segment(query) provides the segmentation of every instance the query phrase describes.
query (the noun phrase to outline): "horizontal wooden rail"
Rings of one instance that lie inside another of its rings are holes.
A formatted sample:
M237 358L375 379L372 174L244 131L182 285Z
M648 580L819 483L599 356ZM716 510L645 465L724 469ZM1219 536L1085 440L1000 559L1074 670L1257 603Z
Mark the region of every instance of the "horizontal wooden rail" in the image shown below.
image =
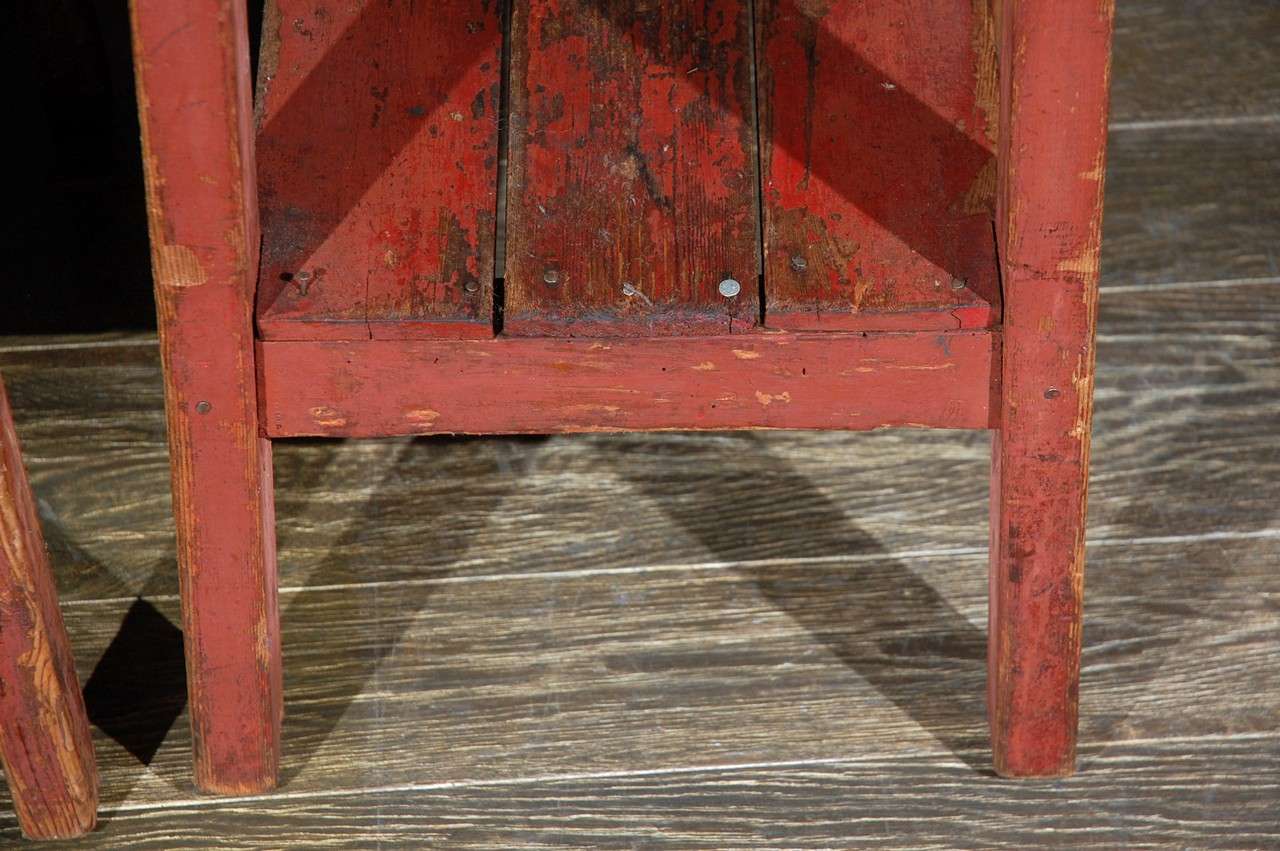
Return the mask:
M811 429L867 430L884 427L991 428L998 408L999 334L993 330L901 333L760 334L694 338L426 340L341 342L323 341L264 341L259 343L261 421L268 437L321 436L363 437L447 433L547 433L644 430Z

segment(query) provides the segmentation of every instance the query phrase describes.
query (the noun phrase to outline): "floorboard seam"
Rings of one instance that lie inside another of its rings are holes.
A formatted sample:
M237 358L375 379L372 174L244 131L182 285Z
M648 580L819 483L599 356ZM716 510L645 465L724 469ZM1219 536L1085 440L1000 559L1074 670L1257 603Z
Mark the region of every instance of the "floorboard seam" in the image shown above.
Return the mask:
M1158 292L1169 290L1190 290L1228 288L1240 286L1273 285L1280 285L1280 275L1211 280L1177 281L1124 285L1104 286L1100 289L1103 297L1115 294Z
M957 547L797 558L782 557L769 559L701 562L555 571L535 571L524 573L494 573L469 576L452 576L316 585L289 585L279 587L279 594L471 584L531 580L557 580L607 576L636 575L679 572L710 572L758 568L924 559L987 556L987 547ZM1280 539L1280 527L1246 531L1227 531L1161 536L1092 539L1087 541L1088 547L1152 546L1223 541ZM61 604L63 608L132 603L139 595L88 599L64 599ZM176 594L145 595L151 602L174 602L181 598ZM412 565L393 565L388 567L408 568Z
M571 772L488 779L477 778L427 783L410 783L376 786L310 790L294 792L282 791L257 795L204 797L121 804L112 813L137 812L174 808L200 808L219 805L363 796L394 793L446 791L456 789L517 786L600 780L623 780L705 773L722 774L778 769L841 767L898 766L904 758L887 759L882 756L864 757L847 757L732 763L718 763L645 769L623 769L611 771ZM1095 748L1104 750L1122 747L1184 742L1237 741L1259 741L1280 738L1278 732L1255 732L1131 739L1097 744ZM904 754L905 759L919 763L945 762L964 768L953 751ZM1082 757L1089 758L1089 747Z
M1280 123L1280 113L1231 116L1213 116L1182 118L1124 121L1111 122L1108 126L1109 131L1118 132L1169 129L1186 129L1202 127L1230 127L1265 124Z

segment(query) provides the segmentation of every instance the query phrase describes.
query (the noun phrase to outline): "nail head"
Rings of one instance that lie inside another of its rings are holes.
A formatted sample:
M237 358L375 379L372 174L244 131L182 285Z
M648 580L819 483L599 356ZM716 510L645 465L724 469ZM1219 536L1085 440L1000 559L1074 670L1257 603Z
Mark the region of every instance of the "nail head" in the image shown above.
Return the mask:
M478 281L473 280L469 280L463 283L463 288L465 292L474 294L479 291L480 285Z
M196 412L203 415L209 413L213 406L207 401L199 401L195 406Z
M1058 398L1061 394L1060 390L1055 387L1047 388L1044 393L1045 398L1050 400Z
M804 272L807 268L807 260L801 255L797 254L791 258L790 263L794 271L799 272Z
M741 285L737 280L730 278L726 278L719 283L718 290L721 295L726 298L735 298L741 293Z
M556 286L559 282L558 270L554 269L545 269L543 276L543 282L550 286Z

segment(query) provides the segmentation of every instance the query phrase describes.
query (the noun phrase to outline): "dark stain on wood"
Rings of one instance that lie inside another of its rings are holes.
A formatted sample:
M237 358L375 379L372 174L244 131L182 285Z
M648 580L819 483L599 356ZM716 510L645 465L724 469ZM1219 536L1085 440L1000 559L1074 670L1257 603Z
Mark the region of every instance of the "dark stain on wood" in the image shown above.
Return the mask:
M498 87L501 34L497 5L483 0L450 0L440 3L388 3L342 4L276 0L262 52L275 68L260 86L258 156L263 218L263 263L258 295L258 328L266 338L358 339L387 336L490 337L498 124L485 102ZM304 289L295 284L300 274L326 268L326 281Z
M758 319L757 186L755 132L751 88L749 7L738 0L639 4L617 0L542 0L515 5L511 35L513 57L505 333L542 336L638 336L734 333L752 328ZM717 288L726 277L742 282L741 294L727 299Z

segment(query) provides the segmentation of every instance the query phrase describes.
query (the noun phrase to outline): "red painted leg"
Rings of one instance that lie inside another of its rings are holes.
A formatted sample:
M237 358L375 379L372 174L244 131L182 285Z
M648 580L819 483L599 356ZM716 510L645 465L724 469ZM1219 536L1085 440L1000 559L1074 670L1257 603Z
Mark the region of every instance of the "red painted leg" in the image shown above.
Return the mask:
M98 795L96 763L82 695L57 600L56 589L21 457L4 388L0 382L0 755L23 833L33 839L72 838L88 832L95 824Z
M248 45L243 0L133 0L134 48L171 457L196 779L199 788L218 793L249 793L272 788L277 776L281 709L281 669L276 586L270 444L260 436L251 313L259 243L255 190Z
M1004 0L1001 59L1002 100L998 227L1004 294L1001 418L994 442L989 670L989 715L996 772L1006 776L1052 776L1072 773L1075 764L1086 497L1094 364L1094 342L1112 8L1107 0Z

